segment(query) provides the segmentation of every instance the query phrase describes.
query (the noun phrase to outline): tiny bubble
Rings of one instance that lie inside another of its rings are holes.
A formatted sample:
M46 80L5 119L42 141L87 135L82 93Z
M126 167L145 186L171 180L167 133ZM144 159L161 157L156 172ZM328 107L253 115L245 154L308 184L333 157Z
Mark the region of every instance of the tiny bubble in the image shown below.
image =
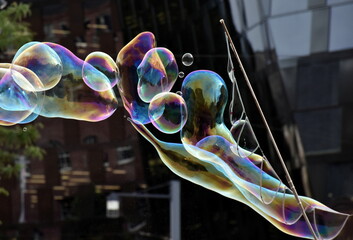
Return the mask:
M24 132L27 131L27 127L24 127L23 130Z
M180 71L182 72L179 72L178 76L180 77L178 78L183 78L185 76L184 72Z
M194 60L193 55L190 53L185 53L182 57L182 61L183 65L188 66L192 65Z

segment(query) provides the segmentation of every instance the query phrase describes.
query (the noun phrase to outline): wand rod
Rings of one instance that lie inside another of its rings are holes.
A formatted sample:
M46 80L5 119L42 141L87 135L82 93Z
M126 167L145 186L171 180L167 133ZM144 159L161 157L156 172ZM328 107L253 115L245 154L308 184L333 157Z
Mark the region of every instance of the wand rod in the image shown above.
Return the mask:
M301 210L303 216L315 240L319 240L318 239L310 222L308 218L300 198L299 197L293 182L282 156L275 140L272 133L265 116L253 89L249 79L241 61L236 49L234 45L228 30L223 19L220 20L220 21L228 38L230 46L239 64L239 66L244 76L247 85L255 102L255 103L260 114L263 122L266 128L272 143L278 156L285 173L286 178L289 185Z

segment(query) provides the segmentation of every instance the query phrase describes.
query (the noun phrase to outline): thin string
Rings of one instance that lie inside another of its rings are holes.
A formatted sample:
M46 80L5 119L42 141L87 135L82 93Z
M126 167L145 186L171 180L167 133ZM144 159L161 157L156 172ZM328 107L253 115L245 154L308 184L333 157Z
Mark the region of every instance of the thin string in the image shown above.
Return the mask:
M278 156L286 176L287 181L296 199L301 210L303 216L315 240L319 240L318 239L310 222L300 199L297 192L291 177L287 168L281 154L276 142L272 134L272 133L265 116L259 103L250 82L239 56L233 43L227 28L223 19L221 19L220 22L222 25L230 43L231 48L239 64L239 66L244 76L247 85L249 89L257 107L270 138L273 145Z
M273 172L274 177L278 179L279 183L278 187L274 196L268 201L265 200L262 192L263 188L263 184L264 162L271 168L272 168L271 164L266 157L262 149L254 132L251 124L246 112L241 93L236 79L234 73L234 66L231 55L230 44L226 32L225 35L227 46L228 61L227 68L228 74L230 79L232 83L232 97L231 102L229 108L230 120L232 124L232 129L237 121L233 120L234 111L233 111L235 99L235 91L237 92L239 101L241 106L241 114L239 120L243 120L244 118L245 123L242 127L239 135L236 140L237 144L236 143L237 155L242 156L239 144L240 142L240 138L244 130L246 123L250 129L252 136L256 142L257 146L251 151L249 156L259 150L263 159L261 162L260 169L262 170L260 180L260 196L263 203L267 205L271 204L277 195L283 183L283 182L280 178L276 172ZM282 205L283 213L284 211L284 205ZM287 218L283 215L285 220Z

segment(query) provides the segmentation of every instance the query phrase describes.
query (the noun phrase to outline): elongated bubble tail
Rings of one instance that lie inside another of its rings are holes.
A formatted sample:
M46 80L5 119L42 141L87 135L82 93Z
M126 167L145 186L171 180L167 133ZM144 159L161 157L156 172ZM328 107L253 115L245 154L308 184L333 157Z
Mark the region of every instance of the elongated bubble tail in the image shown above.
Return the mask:
M314 219L314 228L317 233L318 233L319 239L329 240L332 239L336 238L340 233L349 219L350 215L341 213L334 211L329 211L317 208L316 207L313 211Z
M160 150L160 146L161 142L156 138L155 138L149 130L141 123L136 120L132 120L131 118L127 118L127 119L138 132L147 140L155 147L157 151Z

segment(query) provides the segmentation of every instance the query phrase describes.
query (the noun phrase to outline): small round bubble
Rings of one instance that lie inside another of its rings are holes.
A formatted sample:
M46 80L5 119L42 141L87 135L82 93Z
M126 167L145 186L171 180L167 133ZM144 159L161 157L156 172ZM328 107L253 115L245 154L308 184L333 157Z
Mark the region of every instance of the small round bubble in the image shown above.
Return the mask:
M180 131L185 124L187 119L187 111L186 104L183 98L179 95L175 93L168 92L164 92L156 95L150 103L149 108L149 117L153 125L160 131L168 134L172 134Z
M25 133L27 131L27 127L24 127L23 130Z
M185 74L185 73L181 71L180 73L179 71L178 77L180 78L184 78Z
M191 66L193 63L194 59L192 54L190 53L185 53L182 57L182 61L183 65L187 66Z
M118 69L114 60L110 56L105 53L101 52L91 52L86 58L83 64L82 71L82 76L85 83L92 89L96 91L106 91L110 89L116 85L118 80Z

